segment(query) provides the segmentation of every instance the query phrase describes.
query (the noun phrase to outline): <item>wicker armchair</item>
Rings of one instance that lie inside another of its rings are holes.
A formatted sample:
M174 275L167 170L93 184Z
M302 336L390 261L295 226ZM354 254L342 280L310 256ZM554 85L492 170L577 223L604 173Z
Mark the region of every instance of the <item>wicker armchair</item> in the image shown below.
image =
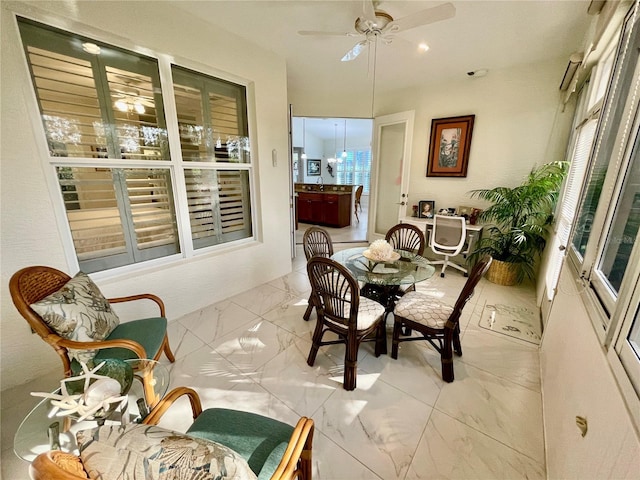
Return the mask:
M183 396L187 396L191 404L194 422L186 432L188 436L215 442L232 449L247 461L252 471L261 478L269 478L273 480L312 480L312 444L314 429L314 420L302 416L294 427L270 418L247 412L214 408L203 410L199 396L194 390L186 387L178 387L167 394L142 422L146 425L157 425L163 415L176 400ZM38 455L28 469L33 480L79 480L88 478L81 459L73 454L56 451L50 451Z
M68 349L87 350L99 350L95 358L97 362L102 358L132 359L137 358L158 360L163 352L172 363L176 360L170 348L167 333L167 323L164 304L160 298L151 294L143 294L107 299L109 303L118 303L145 299L155 302L159 309L159 317L136 320L118 325L105 340L88 342L70 340L59 335L31 308L32 304L41 300L63 287L72 278L65 273L47 266L32 266L21 269L11 277L9 286L13 303L32 329L36 333L55 350L62 362L65 377L80 369L77 361L70 358Z

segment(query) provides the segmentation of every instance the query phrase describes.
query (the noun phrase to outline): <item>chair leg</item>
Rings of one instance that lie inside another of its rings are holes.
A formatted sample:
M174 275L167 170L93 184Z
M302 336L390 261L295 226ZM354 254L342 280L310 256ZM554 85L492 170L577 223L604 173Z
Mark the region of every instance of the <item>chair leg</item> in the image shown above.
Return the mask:
M458 356L462 356L462 352L460 338L460 332L459 323L457 323L452 336L453 347L454 351Z
M448 265L448 261L449 257L447 256L445 256L445 258L442 264L441 274L440 275L441 277L445 277L445 269L446 269Z
M162 348L165 354L170 362L173 363L175 362L175 357L170 347L167 334L165 334L165 338L164 339Z
M441 358L442 368L442 377L445 382L450 383L454 381L454 377L453 360L452 358L445 358L444 353Z
M380 322L376 331L375 356L378 357L382 354L387 354L386 328L385 320L387 319L385 314L383 321Z
M300 480L312 480L312 444L313 432L314 428L312 425L312 430L307 439L303 450L301 454L300 461Z
M348 336L346 344L345 362L344 369L344 376L343 385L344 389L350 391L356 388L358 341L354 336Z
M312 297L310 296L308 300L308 306L303 316L304 321L308 321L312 312L314 305L313 307L312 301Z
M441 354L442 373L442 377L445 382L453 382L454 380L453 356L452 345L453 342L452 335L455 331L455 327L452 333L448 328L444 336Z
M308 356L307 363L309 366L313 366L315 361L316 356L321 342L323 333L322 322L318 320L313 334L312 341L312 346Z
M402 324L398 317L396 317L394 322L392 342L392 351L391 355L393 359L398 359L399 341L400 333L402 328Z

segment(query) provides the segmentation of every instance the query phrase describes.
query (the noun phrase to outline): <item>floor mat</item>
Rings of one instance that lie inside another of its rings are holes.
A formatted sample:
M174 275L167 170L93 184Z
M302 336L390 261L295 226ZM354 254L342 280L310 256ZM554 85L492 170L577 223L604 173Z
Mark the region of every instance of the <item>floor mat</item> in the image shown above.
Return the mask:
M541 324L539 316L538 308L534 305L530 307L524 306L516 306L486 301L483 310L479 323L480 327L486 329L538 345L540 344L541 336Z

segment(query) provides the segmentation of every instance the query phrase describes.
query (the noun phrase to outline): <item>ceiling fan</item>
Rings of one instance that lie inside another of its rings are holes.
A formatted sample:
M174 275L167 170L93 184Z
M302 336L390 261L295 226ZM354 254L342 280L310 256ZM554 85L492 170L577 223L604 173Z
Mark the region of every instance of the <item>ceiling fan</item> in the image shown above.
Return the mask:
M139 114L144 114L147 108L155 109L155 103L153 97L147 95L151 93L149 89L152 85L140 82L136 82L130 78L124 79L115 75L115 80L110 83L111 96L114 101L114 107L123 112L135 112Z
M380 2L376 0L363 0L363 14L356 19L354 25L355 32L300 31L297 34L308 36L345 36L349 37L364 36L364 40L357 43L344 55L341 61L350 61L355 59L362 53L369 43L374 42L379 38L388 44L392 42L396 33L454 17L456 10L452 3L445 3L396 20L388 13L378 8Z

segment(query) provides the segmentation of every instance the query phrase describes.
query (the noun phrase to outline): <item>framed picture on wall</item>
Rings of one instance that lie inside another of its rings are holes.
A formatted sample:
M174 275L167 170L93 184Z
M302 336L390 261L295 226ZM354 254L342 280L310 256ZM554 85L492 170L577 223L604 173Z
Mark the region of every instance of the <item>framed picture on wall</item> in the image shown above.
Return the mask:
M429 200L419 202L418 215L419 218L433 218L435 210L435 202L430 200Z
M437 119L432 120L427 172L426 177L466 177L474 121L475 115L462 116Z
M307 175L310 176L320 176L321 160L317 159L308 159L307 162Z

